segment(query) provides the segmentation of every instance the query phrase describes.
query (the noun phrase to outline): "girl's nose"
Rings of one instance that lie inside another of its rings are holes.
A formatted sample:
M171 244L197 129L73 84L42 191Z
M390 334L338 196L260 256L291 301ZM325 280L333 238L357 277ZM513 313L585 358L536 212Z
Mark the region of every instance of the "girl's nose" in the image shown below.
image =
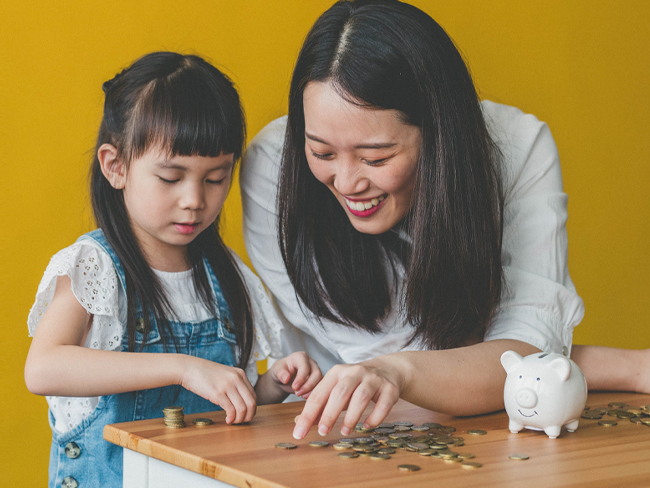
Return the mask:
M355 164L352 162L340 160L335 166L336 170L334 177L334 186L340 194L351 196L362 192L366 190L369 184L369 183L363 172L363 168L361 164Z
M189 184L184 190L180 202L181 207L184 209L199 210L204 207L205 198L203 186L202 184Z

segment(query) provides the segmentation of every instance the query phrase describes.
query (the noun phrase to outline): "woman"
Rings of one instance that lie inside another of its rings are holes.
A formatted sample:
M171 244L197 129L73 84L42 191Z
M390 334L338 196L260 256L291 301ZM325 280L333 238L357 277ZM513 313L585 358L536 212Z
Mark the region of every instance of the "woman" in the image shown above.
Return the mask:
M567 269L566 204L556 146L546 125L517 109L479 100L467 69L449 36L427 14L408 4L381 0L338 2L320 17L308 35L296 63L291 86L288 117L271 122L251 143L242 168L241 181L248 254L287 322L284 348L307 351L328 374L312 393L296 423L294 437L302 439L315 421L325 436L343 410L347 409L341 432L348 435L371 400L376 405L364 425L377 426L400 397L425 408L460 415L480 414L502 408L505 373L498 359L506 349L525 355L542 350L570 354L573 328L583 317L584 309ZM581 364L592 387L621 387L600 369L600 359L621 356L618 350L575 348L573 356Z

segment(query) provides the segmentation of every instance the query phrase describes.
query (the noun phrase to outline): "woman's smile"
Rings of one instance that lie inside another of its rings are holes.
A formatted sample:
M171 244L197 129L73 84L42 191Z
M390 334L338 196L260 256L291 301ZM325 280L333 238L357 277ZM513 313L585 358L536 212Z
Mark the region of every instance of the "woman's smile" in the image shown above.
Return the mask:
M386 195L381 195L378 197L363 200L359 199L354 200L343 197L349 211L354 215L360 217L367 217L373 214L381 208L386 197Z

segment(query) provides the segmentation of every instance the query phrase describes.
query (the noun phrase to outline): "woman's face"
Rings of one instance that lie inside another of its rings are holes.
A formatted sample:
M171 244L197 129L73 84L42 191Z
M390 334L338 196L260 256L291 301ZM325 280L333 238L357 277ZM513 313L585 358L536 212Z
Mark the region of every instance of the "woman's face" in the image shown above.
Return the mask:
M381 234L391 229L405 217L412 205L412 195L421 139L421 130L400 120L398 111L373 109L357 106L343 99L328 82L310 82L305 89L303 96L305 120L305 148L308 164L315 177L329 188L345 210L352 224L358 231L368 234Z

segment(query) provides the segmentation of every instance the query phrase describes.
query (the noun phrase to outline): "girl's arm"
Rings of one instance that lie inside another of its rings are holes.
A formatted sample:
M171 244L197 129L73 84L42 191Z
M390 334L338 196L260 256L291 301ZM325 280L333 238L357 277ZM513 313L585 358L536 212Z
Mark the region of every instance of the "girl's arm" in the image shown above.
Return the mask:
M73 294L69 277L59 275L54 296L34 335L25 366L25 381L28 389L35 394L53 396L78 396L83 397L100 396L178 384L224 409L227 415L226 423L251 421L256 409L256 395L243 370L182 354L166 353L137 353L97 350L83 347L84 339L93 319L79 303Z
M284 358L275 361L267 372L260 377L255 387L259 405L283 402L289 394L293 393L306 399L315 386L320 382L323 376L316 362L304 352L296 352Z
M523 356L540 351L533 346L516 340L494 340L465 347L447 350L401 352L390 354L356 364L334 366L314 389L310 395L301 414L296 419L294 438L302 439L313 424L318 423L318 430L321 435L327 435L340 414L347 409L341 430L342 435L347 435L352 431L370 402L375 402L374 408L364 422L367 427L375 426L382 422L393 406L400 398L427 409L460 416L483 414L503 408L503 391L506 374L500 362L501 353L512 349Z

